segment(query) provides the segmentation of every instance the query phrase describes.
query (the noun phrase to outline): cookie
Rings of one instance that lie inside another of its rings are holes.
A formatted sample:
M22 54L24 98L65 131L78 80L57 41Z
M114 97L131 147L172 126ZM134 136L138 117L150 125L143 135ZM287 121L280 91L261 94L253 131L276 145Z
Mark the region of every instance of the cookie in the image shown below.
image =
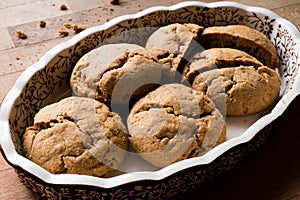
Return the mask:
M193 50L199 45L197 41L203 31L203 27L196 24L189 23L183 24L175 23L169 25L158 28L148 39L145 47L149 49L161 49L169 51L176 54L180 58L177 58L181 61L176 64L178 65L173 65L175 69L179 68L183 58L187 60L192 54Z
M33 125L27 128L23 136L23 151L26 157L50 172L57 174L63 173L80 174L102 177L106 177L113 171L119 167L125 155L128 145L128 136L125 127L120 118L117 114L110 111L107 106L91 98L79 97L68 97L56 103L51 104L41 109L35 116Z
M95 98L96 92L96 84L99 80L107 68L114 60L123 55L124 52L139 49L143 47L133 44L121 43L119 44L110 44L104 45L94 49L88 53L81 57L81 58L77 63L74 68L70 80L70 84L74 95L79 96L86 97Z
M203 92L199 92L181 84L166 84L149 93L135 104L131 110L127 122L130 137L129 137L131 148L144 159L155 166L164 167L174 162L188 158L195 157L206 152L217 145L225 141L226 135L226 127L224 119L221 113L215 107L213 103Z
M279 58L278 58L275 46L272 43L264 34L252 28L242 25L230 25L226 26L216 26L205 28L199 40L201 44L205 49L218 47L233 48L241 50L246 52L256 58L266 66L271 68L275 68L279 67Z
M127 104L132 98L134 102L135 101L157 87L157 86L172 82L174 82L175 70L171 69L166 60L167 58L164 59L163 64L151 51L144 49L141 49L133 51L127 52L117 59L107 67L107 70L103 74L101 78L97 83L97 88L96 99L101 102L103 102L110 106Z
M196 76L192 85L193 89L204 92L216 102L215 98L220 99L224 94L226 97L226 112L227 116L243 116L257 113L271 106L276 100L279 95L280 91L281 79L279 73L269 67L263 66L256 68L252 66L242 66L238 67L218 69L202 73ZM223 85L224 92L220 92L220 85Z
M177 55L176 53L167 50L159 49L147 49L151 54L152 56L156 57L159 63L164 65L169 68L171 68L176 71L177 71L178 67L181 63L182 61L182 57Z
M185 67L183 73L186 78L191 82L192 82L195 76L202 72L219 68L237 67L242 65L247 66L252 66L256 67L263 66L263 64L255 58L245 52L236 49L228 48L212 48L197 53L193 56L189 63Z

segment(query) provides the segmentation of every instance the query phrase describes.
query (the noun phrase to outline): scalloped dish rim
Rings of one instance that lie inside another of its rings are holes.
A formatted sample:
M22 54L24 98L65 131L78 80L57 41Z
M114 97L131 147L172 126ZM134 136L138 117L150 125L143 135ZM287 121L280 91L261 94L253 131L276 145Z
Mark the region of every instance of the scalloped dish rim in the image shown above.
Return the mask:
M107 29L122 21L137 18L159 10L165 10L170 11L189 6L197 6L213 8L214 7L233 7L249 11L253 11L266 14L272 17L281 23L285 24L287 28L295 38L300 43L300 34L296 26L281 17L272 11L259 7L247 6L243 4L227 1L207 3L192 1L187 1L171 6L158 6L149 8L135 14L117 17L102 25L96 26L83 31L67 41L55 46L44 55L39 61L28 68L22 73L4 99L1 106L0 115L0 127L2 128L0 140L3 153L5 158L11 165L23 168L24 170L37 177L43 181L50 184L87 185L108 188L119 186L127 183L144 180L161 180L184 169L200 165L209 164L228 150L238 145L249 141L262 129L267 125L280 116L292 101L300 92L300 73L298 73L292 89L287 93L283 95L271 112L261 118L248 128L245 133L238 137L229 140L217 146L201 157L190 158L170 165L164 168L154 171L132 172L108 178L102 178L90 176L73 174L52 174L41 167L30 161L16 152L10 134L9 122L8 121L13 103L20 94L26 83L34 73L41 69L61 51L74 45L79 41L96 32ZM300 44L298 44L298 48L300 49Z

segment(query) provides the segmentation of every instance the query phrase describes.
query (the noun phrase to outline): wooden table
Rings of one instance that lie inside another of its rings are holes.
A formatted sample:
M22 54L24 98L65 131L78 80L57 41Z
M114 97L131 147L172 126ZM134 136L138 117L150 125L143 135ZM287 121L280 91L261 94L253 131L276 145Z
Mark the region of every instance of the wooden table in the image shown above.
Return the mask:
M108 20L120 15L134 13L149 7L159 5L172 5L182 1L178 0L150 1L135 0L120 0L120 5L111 5L108 0L52 0L48 1L36 0L1 0L0 5L0 94L0 103L17 78L27 67L36 62L44 53L57 44L67 40L75 34L71 29L68 37L60 37L58 32L66 24L79 24L90 27L104 23ZM293 199L300 199L300 101L300 96L291 105L278 128L272 132L270 137L262 148L245 159L233 170L215 179L200 189L174 198L197 199ZM7 164L1 155L0 158L0 199L38 199L37 195L32 192L20 183L12 167ZM243 0L237 1L248 5L265 7L274 11L281 16L289 20L300 28L300 0L278 0L258 1ZM24 40L19 39L14 32L19 28L27 33L28 38ZM47 24L45 28L40 27L39 21L44 19ZM68 9L63 11L58 8L64 3Z

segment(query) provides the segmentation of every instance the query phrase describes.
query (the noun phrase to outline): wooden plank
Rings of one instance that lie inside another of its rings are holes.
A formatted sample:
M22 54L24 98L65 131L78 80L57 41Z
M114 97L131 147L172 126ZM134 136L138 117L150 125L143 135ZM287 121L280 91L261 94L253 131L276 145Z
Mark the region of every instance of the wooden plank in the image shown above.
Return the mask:
M0 73L0 77L4 75L24 70L30 66L38 61L45 53L56 45L64 42L70 38L57 38L55 39L38 43L30 45L23 46L6 50L0 51L0 58L1 62Z
M297 4L293 4L285 7L281 7L276 9L273 10L282 17L288 20L293 23L299 28L300 28L300 5L299 3Z
M66 4L66 2L61 0L52 0L50 1L38 1L12 7L5 8L0 10L0 27L7 27L25 23L33 21L39 20L42 18L46 18L64 15L68 13L72 13L72 11L70 10L61 11L58 6L63 3Z
M5 49L9 49L15 47L15 46L10 36L7 28L0 28L0 36L1 34L0 41L0 51Z
M16 174L12 168L9 169L1 171L0 169L0 199L5 200L12 200L16 199L23 200L38 199L38 196L29 189L24 186L19 180ZM0 159L3 159L2 156Z

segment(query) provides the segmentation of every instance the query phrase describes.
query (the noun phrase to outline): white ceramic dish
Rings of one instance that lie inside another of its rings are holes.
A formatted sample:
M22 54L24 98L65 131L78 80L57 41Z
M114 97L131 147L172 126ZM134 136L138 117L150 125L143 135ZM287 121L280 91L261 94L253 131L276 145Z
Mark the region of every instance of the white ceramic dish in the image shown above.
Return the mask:
M96 198L142 198L151 199L164 198L199 187L208 180L234 167L247 154L261 146L290 103L300 93L300 77L299 73L300 63L300 34L297 28L287 20L283 19L273 12L263 8L251 7L236 3L228 2L203 3L198 2L185 2L169 7L153 7L133 15L120 16L102 25L85 30L68 41L53 48L42 57L39 62L30 67L20 76L11 90L3 101L0 116L1 138L1 152L9 164L15 168L22 182L33 190L39 193L44 197L56 199L81 198L91 199ZM48 172L23 156L20 137L26 128L32 121L34 114L42 107L69 95L69 89L68 77L74 65L80 57L103 42L109 37L114 36L120 41L137 43L136 33L145 40L156 27L176 22L182 23L187 22L197 23L204 26L236 24L243 24L256 29L266 34L274 44L281 62L280 72L282 79L282 84L280 97L274 106L269 110L259 114L241 118L227 118L228 128L228 136L227 141L216 147L201 157L193 158L178 162L162 169L150 168L134 158L127 158L123 167L130 172L108 178L99 178L90 176L65 174L55 175ZM130 31L134 28L141 28L138 33ZM134 166L129 163L133 163L131 159L135 162Z

